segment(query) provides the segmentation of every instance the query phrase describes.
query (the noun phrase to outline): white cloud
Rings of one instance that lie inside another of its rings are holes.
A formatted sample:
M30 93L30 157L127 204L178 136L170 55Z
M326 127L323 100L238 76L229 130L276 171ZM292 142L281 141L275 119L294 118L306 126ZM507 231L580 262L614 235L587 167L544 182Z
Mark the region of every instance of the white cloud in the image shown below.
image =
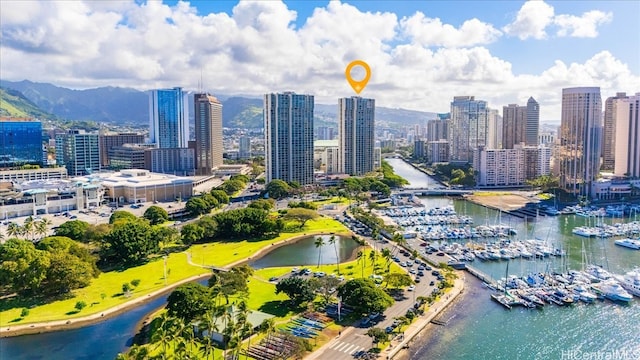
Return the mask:
M524 103L530 95L541 102L542 119L559 119L561 88L571 86L601 86L603 98L618 91L636 92L640 77L608 51L602 51L581 62L569 63L558 60L546 70L535 74L514 74L511 64L481 45L492 42L501 33L490 25L475 19L469 20L457 28L420 13L401 19L391 12L364 12L349 4L334 2L319 8L297 28L294 24L297 14L281 2L240 2L231 14L219 13L199 15L196 9L182 2L172 7L156 2L35 2L3 2L0 14L0 73L3 79L18 80L27 79L75 88L84 88L111 85L144 89L178 86L195 89L202 73L205 87L215 94L241 94L258 96L266 92L290 90L315 94L318 103L335 103L337 98L354 94L344 78L344 69L350 61L362 58L372 67L372 78L362 95L375 97L379 105L429 111L447 112L453 95L474 95L498 109L509 103ZM567 34L572 35L581 26L573 26ZM530 37L541 35L529 27Z
M554 23L560 27L557 32L558 36L584 37L593 38L598 36L597 26L599 25L611 22L613 17L612 13L606 13L596 10L585 12L582 16L566 15L559 15L554 18Z
M449 24L443 24L439 18L428 18L421 12L416 12L413 16L402 18L400 25L403 33L414 41L424 46L437 46L454 47L469 46L492 43L500 37L502 33L491 25L483 22L475 18L464 22L458 29Z
M526 1L518 12L515 20L503 28L506 33L512 36L517 36L523 40L531 37L537 39L543 39L547 36L545 28L553 22L554 12L554 8L543 1Z

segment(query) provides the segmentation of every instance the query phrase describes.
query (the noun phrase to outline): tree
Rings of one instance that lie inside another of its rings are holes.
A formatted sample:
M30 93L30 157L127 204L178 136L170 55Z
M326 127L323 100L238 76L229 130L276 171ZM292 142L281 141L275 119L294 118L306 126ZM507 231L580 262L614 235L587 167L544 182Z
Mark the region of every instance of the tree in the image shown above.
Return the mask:
M289 195L292 190L290 186L284 181L279 179L275 179L265 186L265 191L269 196L270 198L279 199L289 196Z
M366 258L363 251L359 250L357 254L357 262L361 264L361 277L364 278L364 271L366 260Z
M353 279L355 280L350 280L343 284L338 288L338 294L342 299L343 303L352 307L353 307L355 313L359 315L377 312L382 312L393 303L393 299L383 290L377 287L371 279Z
M46 279L40 288L42 292L49 294L61 294L70 292L72 290L85 287L90 284L94 274L91 264L84 261L79 258L61 250L53 250L49 255L50 265L47 269L46 274Z
M64 223L59 226L55 231L55 236L61 236L70 238L77 241L82 241L85 237L86 232L90 226L87 222L79 220L72 220Z
M259 199L252 201L248 206L248 207L253 208L269 211L273 209L275 205L275 200L271 199Z
M325 244L324 239L320 236L318 236L315 241L314 244L315 246L318 250L319 251L318 256L318 262L317 267L319 268L321 260L322 250L322 248Z
M195 319L203 316L208 312L212 310L213 306L209 289L207 287L197 283L187 283L179 286L170 294L167 300L167 309L170 316L178 317L188 323Z
M214 289L215 292L221 295L225 298L227 305L229 302L229 297L238 293L248 293L249 290L247 284L248 277L246 273L233 269L230 271L221 271L214 273L208 281L209 287Z
M319 293L322 297L325 302L329 302L334 292L341 282L338 278L330 276L323 277L317 278L312 278L309 280L311 286L314 291Z
M170 244L179 242L181 239L181 235L179 231L174 227L160 226L155 226L151 228L152 233L152 237L157 240L159 244L166 246Z
M108 224L98 224L94 225L90 225L87 229L83 238L83 242L94 242L99 243L103 241L105 235L111 231L111 226Z
M340 275L340 267L339 269L340 260L337 247L337 239L335 235L331 235L329 239L329 244L333 245L336 257L336 261L337 271L338 275Z
M123 293L125 296L129 296L132 289L131 285L128 283L123 283L122 288Z
M243 189L247 185L244 182L236 179L231 179L226 181L218 188L220 189L230 196L234 194Z
M159 250L158 243L158 239L153 238L150 226L146 220L142 220L136 219L135 221L117 222L110 233L106 235L104 239L108 247L104 250L106 257L125 264L135 264L144 260L151 254Z
M39 238L44 238L47 234L49 230L49 226L52 224L51 220L44 218L35 223L35 233L41 237Z
M309 281L300 277L289 277L282 280L276 284L276 294L282 292L287 295L290 299L292 307L296 308L306 302L311 301L316 297L310 285Z
M227 194L224 190L217 189L213 189L210 191L210 195L214 197L218 202L220 204L228 204L230 200L228 195Z
M192 223L186 225L182 227L181 232L181 238L184 245L190 245L194 243L203 238L204 234L204 228L196 224Z
M381 329L382 328L373 327L368 330L366 334L367 336L371 337L373 342L376 346L377 347L380 342L384 342L388 341L388 335L385 330Z
M30 239L33 239L33 235L35 228L35 224L34 219L31 215L24 220L23 229L24 234Z
M135 215L127 211L122 210L118 210L118 211L113 212L109 220L109 224L114 224L118 221L123 220L127 221L136 220L138 219Z
M384 248L381 250L381 254L384 259L385 259L386 263L386 272L389 272L390 270L390 265L392 257L391 249L390 251L388 248Z
M15 238L13 238L0 245L0 282L14 291L24 293L34 293L39 289L42 283L46 278L47 270L50 264L49 252L38 250L32 242Z
M75 305L75 309L79 312L83 310L86 306L87 305L86 302L82 301L77 301Z
M140 284L141 280L139 279L133 279L130 283L133 287L137 287Z
M386 286L389 286L393 288L399 288L408 286L414 283L410 275L406 273L390 273L385 276Z
M185 205L185 209L193 216L197 216L208 213L211 209L205 200L201 197L191 197Z
M150 224L153 225L161 224L169 220L168 214L166 210L158 206L153 205L146 209L143 216L145 219L149 220Z
M292 220L296 221L300 223L300 228L303 228L307 221L312 220L319 218L319 214L314 210L307 209L303 208L294 208L287 211L287 213L282 217L286 220Z
M12 238L16 238L22 235L22 227L18 224L14 222L10 222L8 225L7 229L7 233L8 237Z

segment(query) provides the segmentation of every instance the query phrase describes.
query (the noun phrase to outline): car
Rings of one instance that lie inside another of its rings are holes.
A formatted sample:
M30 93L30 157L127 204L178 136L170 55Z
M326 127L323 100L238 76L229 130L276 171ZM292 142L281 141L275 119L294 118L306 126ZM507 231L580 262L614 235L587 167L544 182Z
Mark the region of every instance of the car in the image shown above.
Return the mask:
M419 277L416 277L414 280L415 283L420 283L421 281Z
M372 320L368 317L366 317L362 319L360 325L365 327L369 325L370 325L371 321Z
M318 277L320 278L325 276L327 274L323 273L325 272L319 271L314 273L314 277Z
M391 326L389 326L385 328L385 332L388 334L393 332L395 329L395 327Z
M371 314L370 313L369 317L372 321L373 320L377 319L380 315L380 313L379 312L375 312Z
M336 279L338 279L338 281L343 282L345 280L344 276L340 276Z
M416 274L416 270L412 268L410 268L409 271L411 274Z
M424 247L428 246L427 245L427 243L423 242L419 244L419 246Z
M430 271L432 270L432 267L428 266L430 265L425 265L425 270Z
M444 256L445 255L444 252L439 252L435 255L440 256Z
M411 284L413 285L411 285L406 289L409 291L411 291L415 290L415 285Z
M407 263L405 262L400 262L399 265L403 267L406 267L407 265Z
M435 270L430 273L434 276L436 276L440 275L439 271Z
M418 268L418 270L425 270L425 267L422 265L421 264Z
M433 282L432 280L429 284L429 286L434 286L435 284L434 280Z
M426 274L422 271L418 271L417 274L419 276L423 276Z
M77 216L75 215L73 215L68 218L72 219L77 219Z
M278 280L278 278L274 276L272 277L270 277L269 280L270 282L274 282Z

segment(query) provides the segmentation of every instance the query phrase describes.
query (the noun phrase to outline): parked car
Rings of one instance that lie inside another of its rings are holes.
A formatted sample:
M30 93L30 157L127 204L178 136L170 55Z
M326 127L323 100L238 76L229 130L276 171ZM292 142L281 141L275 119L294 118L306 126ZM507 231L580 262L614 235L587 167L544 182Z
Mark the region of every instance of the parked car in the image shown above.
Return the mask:
M413 285L411 285L406 289L409 291L411 291L415 290L415 285L411 284Z

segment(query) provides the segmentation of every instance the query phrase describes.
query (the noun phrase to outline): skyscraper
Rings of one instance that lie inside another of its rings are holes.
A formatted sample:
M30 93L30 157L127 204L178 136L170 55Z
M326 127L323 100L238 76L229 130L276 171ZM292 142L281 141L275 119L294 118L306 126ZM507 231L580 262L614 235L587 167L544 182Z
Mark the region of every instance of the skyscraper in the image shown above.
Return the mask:
M87 133L83 130L70 130L66 133L56 135L56 160L59 165L64 165L67 169L69 176L81 176L100 171L100 158L99 135Z
M197 174L202 175L211 175L213 170L223 164L222 114L222 104L215 97L205 93L196 93L194 97L195 139L196 143L196 162Z
M539 105L533 97L529 97L526 107L515 104L510 104L507 106L503 107L503 122L502 147L506 149L513 149L514 145L523 143L527 146L538 146L539 118Z
M184 93L181 88L178 87L171 89L150 90L149 97L150 141L160 148L184 148L188 147L189 134L188 111L188 94Z
M35 165L42 165L43 161L43 154L42 125L40 121L34 121L28 118L0 118L0 168L19 166L30 164Z
M251 158L251 139L248 135L244 135L239 138L239 158L242 159L247 159Z
M375 100L358 97L355 96L350 98L341 98L338 102L338 129L340 160L340 172L351 175L363 175L373 171L374 167L373 150L375 143L374 131L375 113Z
M634 96L617 98L613 101L616 115L614 120L615 124L615 166L614 171L615 175L636 178L640 177L640 92Z
M131 133L106 134L100 133L99 138L101 165L104 168L110 167L110 154L111 154L110 150L114 148L121 147L125 144L140 144L144 142L144 135L141 134Z
M531 96L528 100L526 108L526 114L525 137L525 146L538 146L539 120L539 115L540 111L538 102Z
M314 150L313 141L313 133L314 95L299 95L292 92L276 93L264 95L265 147L266 183L270 182L275 179L280 179L288 182L295 181L302 185L312 184L314 180L313 173L313 154Z
M476 100L474 96L456 96L451 104L451 119L449 131L450 162L458 162L469 163L473 161L473 150L486 146L487 138L489 109L486 101Z
M560 126L558 155L559 169L559 179L560 187L570 193L590 197L591 193L591 183L595 180L598 173L601 148L600 144L602 132L602 107L600 91L600 87L563 88L562 96L561 126Z
M448 139L448 134L449 124L450 118L448 113L446 114L438 114L439 119L432 119L427 122L427 128L426 141L436 141L444 139Z
M605 102L604 119L602 150L603 164L602 169L610 171L614 170L615 166L616 138L616 121L618 110L617 106L618 102L615 100L622 99L626 99L627 97L625 92L620 92L615 95L617 96L607 98Z

